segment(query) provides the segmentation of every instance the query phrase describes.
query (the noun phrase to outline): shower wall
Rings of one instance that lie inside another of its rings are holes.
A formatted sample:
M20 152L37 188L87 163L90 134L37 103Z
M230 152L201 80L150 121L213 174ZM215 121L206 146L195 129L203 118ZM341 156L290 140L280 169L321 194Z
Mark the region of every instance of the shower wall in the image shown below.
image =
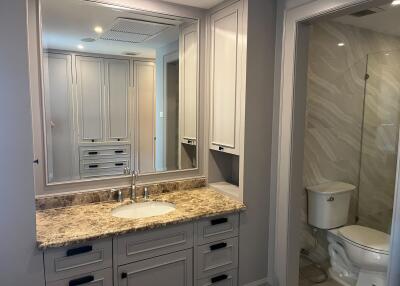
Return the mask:
M367 55L390 50L400 49L400 38L390 36L372 31L334 22L322 22L312 26L309 47L309 58L307 90L308 88L306 118L304 172L304 187L334 180L347 182L359 187L362 137L364 94L365 90L365 77L367 65ZM307 223L307 196L304 190L303 199L302 218L303 222L302 243L301 247L308 249L312 247L314 243L311 230ZM316 253L321 260L327 257L322 234ZM364 199L360 202L366 212L373 202L371 194L361 194ZM351 204L349 223L354 223L357 207L355 192ZM370 214L363 213L362 222L366 225L372 224L372 219ZM374 187L368 188L363 186L378 197L383 190ZM387 195L385 205L389 206L393 201L393 197L390 202ZM367 172L374 172L369 167ZM339 47L338 43L345 44ZM374 97L373 92L370 97ZM386 213L387 218L390 213Z

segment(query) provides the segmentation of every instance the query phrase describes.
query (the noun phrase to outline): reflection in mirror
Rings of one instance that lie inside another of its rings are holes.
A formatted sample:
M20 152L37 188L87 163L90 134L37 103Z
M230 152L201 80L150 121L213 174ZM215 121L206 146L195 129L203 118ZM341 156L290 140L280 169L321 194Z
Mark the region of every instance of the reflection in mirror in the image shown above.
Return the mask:
M133 169L142 174L193 168L197 168L198 64L198 25L197 20L141 12L80 0L41 0L42 32L43 105L48 183L64 182L108 176L128 175Z

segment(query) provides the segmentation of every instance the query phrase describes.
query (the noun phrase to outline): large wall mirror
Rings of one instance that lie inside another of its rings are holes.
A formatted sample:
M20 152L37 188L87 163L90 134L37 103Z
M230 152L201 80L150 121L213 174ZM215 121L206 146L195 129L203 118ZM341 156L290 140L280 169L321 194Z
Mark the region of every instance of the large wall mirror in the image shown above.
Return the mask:
M142 174L198 168L198 20L162 15L80 0L41 0L42 44L43 105L47 179L48 184L114 176L124 176L135 170Z

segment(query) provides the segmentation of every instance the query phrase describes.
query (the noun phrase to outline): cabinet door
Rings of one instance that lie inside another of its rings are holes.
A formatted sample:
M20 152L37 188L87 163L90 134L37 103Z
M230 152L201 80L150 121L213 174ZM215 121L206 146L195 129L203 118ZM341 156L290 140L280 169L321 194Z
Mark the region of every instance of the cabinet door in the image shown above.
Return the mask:
M240 117L241 100L243 95L242 86L242 80L244 71L242 67L243 35L242 0L213 14L210 19L211 26L210 87L210 148L216 150L239 155Z
M106 103L107 123L106 121L107 137L107 141L116 141L127 140L129 136L128 132L129 128L128 124L129 92L129 60L105 59L105 77L106 99Z
M159 286L161 285L166 286L188 286L193 285L193 266L192 249L181 251L133 263L118 267L118 286Z
M77 80L77 91L79 108L78 113L80 125L80 140L94 142L103 140L103 128L104 124L103 119L104 108L103 105L104 95L103 97L104 89L103 77L104 73L103 68L103 59L99 58L83 56L76 56Z
M76 146L74 136L73 102L72 89L72 60L71 55L50 53L43 54L44 78L44 95L45 115L46 135L47 159L49 182L70 180L78 175L75 159Z
M181 96L180 104L181 102L180 133L181 142L187 144L196 144L197 138L197 80L198 70L197 66L198 52L198 43L197 24L193 24L182 29L180 33L180 68Z
M136 143L137 148L136 166L140 173L145 173L154 172L155 168L155 65L151 62L142 62L136 61L134 64L134 86L136 101L137 134Z

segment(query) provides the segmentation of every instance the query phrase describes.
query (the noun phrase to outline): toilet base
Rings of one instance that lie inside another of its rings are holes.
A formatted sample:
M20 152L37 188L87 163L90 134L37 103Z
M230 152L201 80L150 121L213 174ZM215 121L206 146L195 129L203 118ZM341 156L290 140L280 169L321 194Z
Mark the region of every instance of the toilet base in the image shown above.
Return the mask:
M364 270L360 270L358 280L356 286L386 286L386 284L387 276L385 272L373 272Z
M349 280L351 279L346 279L340 276L333 268L329 268L328 273L329 273L329 277L336 281L337 282L341 285L344 286L356 286L356 282L358 281Z

